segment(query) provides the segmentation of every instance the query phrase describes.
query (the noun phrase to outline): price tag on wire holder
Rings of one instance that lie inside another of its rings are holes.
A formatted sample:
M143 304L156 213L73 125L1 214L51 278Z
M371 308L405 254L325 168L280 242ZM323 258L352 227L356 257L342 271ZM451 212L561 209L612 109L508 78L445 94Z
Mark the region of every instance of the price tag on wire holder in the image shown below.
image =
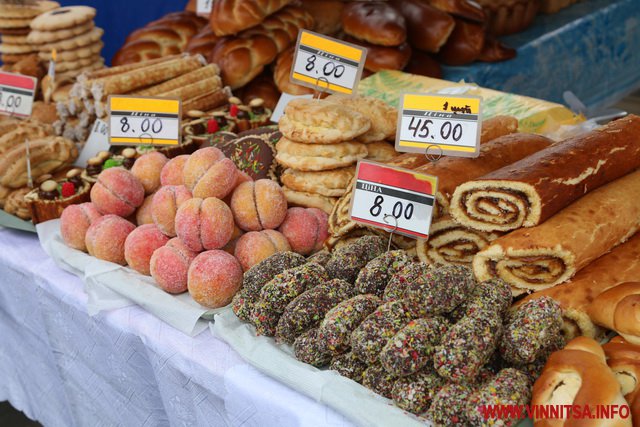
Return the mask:
M405 94L401 98L398 116L398 128L395 147L398 152L426 153L427 157L438 156L478 157L481 132L481 115L480 108L481 98L476 96Z
M34 77L5 72L0 72L0 114L24 118L29 117L32 112L34 95L37 87L37 79Z
M109 130L109 143L113 145L179 145L181 134L180 126L181 110L181 100L175 99L111 95L108 99L109 116L108 120Z
M214 0L197 0L196 3L196 11L197 15L202 16L208 17L211 13Z
M437 177L416 172L412 170L394 167L366 160L360 160L357 166L355 184L353 190L350 217L353 221L411 237L421 239L427 239L431 224L437 186Z
M350 94L355 93L356 89L361 77L366 59L367 49L359 46L306 30L299 31L291 75L291 82L315 89L319 89L337 93Z

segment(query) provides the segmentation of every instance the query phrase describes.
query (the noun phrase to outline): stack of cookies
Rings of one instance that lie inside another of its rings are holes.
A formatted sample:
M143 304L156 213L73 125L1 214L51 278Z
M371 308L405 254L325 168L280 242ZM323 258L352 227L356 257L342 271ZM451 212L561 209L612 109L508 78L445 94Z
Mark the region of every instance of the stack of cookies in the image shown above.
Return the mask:
M286 108L284 116L280 119L279 126L283 136L276 146L277 152L276 160L285 170L280 177L289 203L295 205L318 208L330 214L337 201L344 193L355 172L355 166L358 160L366 158L384 162L392 159L397 154L392 145L384 141L395 137L397 113L395 109L376 99L361 97L349 97L333 95L323 100L311 99L293 99Z
M6 65L12 65L25 59L38 50L37 48L29 42L27 36L30 30L30 24L33 18L43 13L61 6L53 1L40 1L36 0L30 1L15 1L7 0L0 3L0 33L2 37L0 45L0 50L2 63Z
M31 21L31 31L26 39L39 49L39 61L47 63L51 60L54 49L57 54L55 66L57 80L61 81L67 78L74 77L84 71L102 68L104 64L104 60L100 55L103 45L102 40L103 30L95 26L93 20L97 11L93 8L85 6L72 6L53 9L40 15Z

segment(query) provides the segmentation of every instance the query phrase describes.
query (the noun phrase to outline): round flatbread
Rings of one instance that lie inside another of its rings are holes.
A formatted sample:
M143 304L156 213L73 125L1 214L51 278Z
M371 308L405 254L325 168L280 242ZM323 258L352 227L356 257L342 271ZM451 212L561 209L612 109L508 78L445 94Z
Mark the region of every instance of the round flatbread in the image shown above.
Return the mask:
M366 159L379 162L387 162L398 156L400 153L396 152L392 144L384 141L379 141L377 142L369 143L366 145L368 152Z
M290 189L286 187L282 187L289 205L320 209L328 214L330 214L333 207L337 201L337 198L333 198L311 193L301 192Z
M30 44L28 41L28 36L26 35L15 35L5 34L7 35L2 35L1 40L2 43L7 43L17 45L21 45Z
M75 49L66 51L57 51L57 60L62 61L73 61L79 59L91 57L96 55L100 53L103 47L103 43L101 41L90 45ZM39 58L43 61L47 61L51 60L51 50L46 52L39 52Z
M94 44L99 41L100 41L104 33L103 28L95 27L91 30L83 34L70 38L52 43L42 44L39 50L42 52L49 52L54 49L62 51L71 50Z
M60 4L54 1L49 1L44 0L35 2L23 4L18 4L0 3L0 15L4 18L28 18L30 19L35 17L50 10L60 7Z
M312 145L295 142L283 137L276 145L277 154L276 159L278 163L286 167L302 171L320 171L336 169L349 166L354 164L360 159L365 158L368 152L365 145L357 142L345 142L327 145Z
M371 126L369 130L363 134L355 138L358 142L368 143L386 140L395 138L398 117L398 113L396 109L379 99L371 97L336 95L332 95L326 98L326 101L333 102L345 106L354 110L369 118L371 122Z
M17 29L28 28L31 22L31 18L10 18L0 17L0 28L5 29Z
M34 46L28 44L26 45L22 45L6 43L2 43L0 46L0 53L5 54L28 54L37 50Z
M321 195L329 197L339 197L344 195L348 184L355 174L355 166L343 168L326 171L310 172L299 171L292 169L286 169L281 176L281 180L282 184L293 190Z
M96 14L96 10L94 8L87 6L70 6L51 10L38 16L31 21L31 27L33 30L44 31L52 31L71 27L84 24L89 21L93 20Z
M95 25L93 21L86 22L88 23L68 28L51 31L44 31L32 30L27 36L29 43L38 44L51 43L70 38L86 33L92 30Z

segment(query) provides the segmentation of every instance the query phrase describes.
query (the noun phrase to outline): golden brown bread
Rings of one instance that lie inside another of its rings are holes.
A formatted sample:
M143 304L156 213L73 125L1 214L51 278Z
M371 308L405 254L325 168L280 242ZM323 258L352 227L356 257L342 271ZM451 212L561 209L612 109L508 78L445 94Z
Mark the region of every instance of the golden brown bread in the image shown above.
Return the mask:
M554 141L539 135L520 133L514 133L493 139L485 144L481 144L479 158L446 157L434 163L426 164L416 169L417 171L438 177L437 208L434 216L439 216L448 212L451 198L455 190L459 185L515 162L550 146Z
M440 63L428 54L424 52L413 49L409 62L404 69L404 72L419 75L436 78L442 78L442 69Z
M326 97L325 102L332 102L348 108L361 114L367 118L371 124L369 128L365 133L353 137L357 142L368 143L382 141L394 138L396 133L398 112L395 108L376 98L360 96L347 96L340 94L334 94Z
M485 30L481 24L473 23L460 19L455 18L455 28L440 51L438 57L444 64L456 66L457 65L464 65L472 62L478 59L482 53L485 42Z
M442 11L449 13L458 17L478 22L484 22L486 18L483 8L479 4L474 1L466 0L426 0L430 5Z
M344 2L340 0L302 0L301 7L314 17L315 24L313 30L321 34L332 35L340 31L342 27L342 14L344 7Z
M593 408L597 405L625 405L626 403L614 374L606 364L604 352L598 343L590 338L578 337L568 343L563 350L553 353L549 358L540 376L533 387L532 405L580 405L581 409L588 405ZM630 418L622 419L619 414L606 419L585 419L576 417L565 419L534 419L534 427L574 427L631 426Z
M291 2L293 0L217 0L214 3L210 17L210 25L216 35L221 36L232 35L259 24L268 16L276 12Z
M487 37L481 53L477 60L485 62L497 62L506 60L511 59L517 56L517 52L516 50L505 45L501 42L493 38Z
M397 46L405 42L407 35L405 19L400 13L386 2L350 2L345 7L342 14L342 21L343 29L345 33L359 39L375 45L386 46Z
M540 1L522 0L496 1L494 0L476 0L482 5L485 10L486 16L486 27L489 33L496 36L501 36L515 33L523 31L531 25L538 11Z
M549 288L568 280L591 262L627 240L640 228L640 204L636 203L640 196L640 169L588 193L541 224L530 228L521 228L495 240L490 246L476 255L473 261L473 268L476 278L483 281L498 277L510 284L515 294Z
M326 171L312 172L307 172L291 169L286 169L281 176L281 180L282 184L292 190L322 195L329 197L339 197L344 195L348 184L355 174L355 165L343 168Z
M640 304L640 282L629 282L620 284L608 289L597 296L588 308L588 313L592 321L596 324L611 330L615 331L631 343L635 345L640 345L640 311L638 308Z
M541 223L583 195L640 167L640 145L637 141L637 136L640 132L640 116L630 115L595 130L561 142L515 163L460 186L452 198L451 212L455 220L469 227L487 231L506 231L522 227L530 227Z
M274 80L276 85L281 92L283 92L294 95L313 94L313 89L293 83L290 78L291 74L291 70L295 53L295 46L291 46L280 54L278 56L274 70Z
M620 336L616 336L609 342L603 345L603 349L607 359L607 364L612 370L621 387L621 391L630 406L632 418L634 422L634 427L637 427L640 422L640 346L635 345L628 342Z
M285 167L301 171L324 171L347 167L354 164L367 155L367 149L365 144L354 142L344 142L333 144L306 144L295 142L283 137L276 145L277 152L276 159L279 163Z
M561 306L563 317L563 335L570 339L580 335L598 339L603 338L604 330L594 324L587 313L588 308L597 296L608 289L625 282L636 280L640 275L640 234L636 234L626 242L618 246L608 253L602 256L587 266L579 272L569 281L552 288L530 294L515 305L521 304L533 298L547 296L555 300Z
M420 0L394 0L390 4L399 11L406 20L408 41L416 49L434 53L438 52L446 42L454 29L455 25L454 19L447 13L430 6L427 2Z
M398 46L391 47L374 45L351 37L345 37L345 41L367 48L367 54L365 62L365 69L374 72L385 70L402 70L409 62L411 58L412 50L409 44L405 42Z
M133 94L140 96L157 96L175 90L202 80L214 78L218 77L220 71L218 66L214 64L210 64L196 69L190 72L181 75L158 84L135 91ZM219 89L221 85L217 85Z
M277 104L280 97L280 92L274 81L272 76L266 72L260 75L243 87L240 91L236 93L242 100L243 104L248 105L254 99L259 98L263 100L265 107L273 111L273 110Z
M233 89L242 87L262 72L265 66L273 61L279 53L295 42L298 31L302 28L310 28L313 24L313 18L305 11L297 7L289 6L270 16L259 25L237 35L224 37L218 41L209 59L220 66L223 81Z
M201 29L199 33L192 38L190 40L185 50L188 54L201 54L207 58L215 46L220 37L214 34L213 31L209 26L206 26Z

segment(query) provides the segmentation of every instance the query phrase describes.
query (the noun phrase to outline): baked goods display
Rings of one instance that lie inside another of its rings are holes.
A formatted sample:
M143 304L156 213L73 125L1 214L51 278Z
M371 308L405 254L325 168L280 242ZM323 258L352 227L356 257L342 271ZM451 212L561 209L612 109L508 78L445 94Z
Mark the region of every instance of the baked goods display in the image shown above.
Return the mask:
M639 384L638 362L640 355L640 347L630 343L620 336L616 336L609 342L602 346L606 356L608 365L613 372L621 387L621 391L630 407L632 417L637 420L640 416L638 396L638 382Z

